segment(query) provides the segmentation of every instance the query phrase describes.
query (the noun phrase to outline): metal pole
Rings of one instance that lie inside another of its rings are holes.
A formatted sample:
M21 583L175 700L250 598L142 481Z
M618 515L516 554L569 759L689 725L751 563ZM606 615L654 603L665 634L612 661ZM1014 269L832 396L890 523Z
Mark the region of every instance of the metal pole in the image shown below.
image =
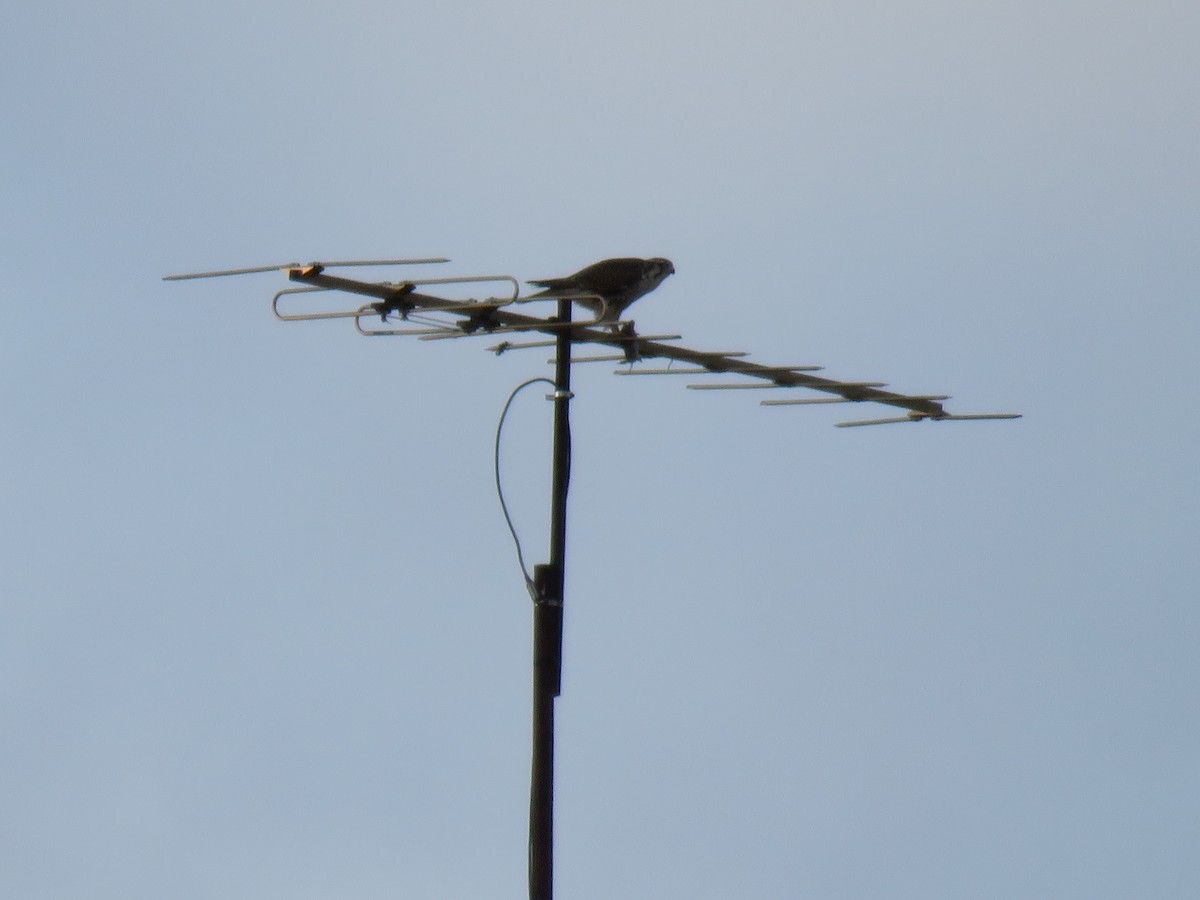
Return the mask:
M550 562L535 567L533 686L533 730L529 846L529 900L552 900L553 890L554 698L560 693L564 570L566 535L566 507L570 470L569 402L570 398L571 328L562 328L557 333L554 408L550 543ZM572 300L559 299L557 319L565 324L571 322Z

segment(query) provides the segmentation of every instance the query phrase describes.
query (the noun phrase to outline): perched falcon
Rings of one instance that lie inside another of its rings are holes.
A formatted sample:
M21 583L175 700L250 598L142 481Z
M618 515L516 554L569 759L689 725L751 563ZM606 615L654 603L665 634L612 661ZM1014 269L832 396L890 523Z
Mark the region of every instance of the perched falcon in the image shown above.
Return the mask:
M639 298L653 290L668 276L674 273L674 266L669 259L612 258L595 263L567 277L527 282L546 289L525 299L546 298L569 298L575 300L593 312L599 322L610 323L618 321L626 308Z

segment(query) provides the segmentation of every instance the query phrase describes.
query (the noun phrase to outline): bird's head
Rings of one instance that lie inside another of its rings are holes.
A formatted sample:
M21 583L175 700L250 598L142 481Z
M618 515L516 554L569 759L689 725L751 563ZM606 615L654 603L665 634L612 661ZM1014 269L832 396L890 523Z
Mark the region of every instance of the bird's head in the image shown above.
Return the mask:
M668 276L675 273L675 269L673 264L669 259L658 257L648 260L648 268L651 275L656 282L660 282Z

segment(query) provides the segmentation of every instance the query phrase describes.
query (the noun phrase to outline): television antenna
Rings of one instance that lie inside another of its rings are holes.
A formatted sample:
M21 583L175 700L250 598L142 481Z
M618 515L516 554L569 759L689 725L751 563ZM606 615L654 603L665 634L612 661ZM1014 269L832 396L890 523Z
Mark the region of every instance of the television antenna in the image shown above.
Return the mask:
M751 361L744 351L695 350L678 344L680 334L639 335L632 321L607 316L608 299L576 290L557 296L520 296L520 282L511 275L485 275L370 282L331 274L328 269L446 263L446 257L289 263L166 276L163 280L176 281L281 271L300 287L280 289L272 298L271 309L280 321L349 319L363 337L410 336L426 341L502 335L502 340L486 348L498 356L516 350L553 348L555 373L548 399L554 403L549 561L525 576L534 604L532 746L529 828L529 900L551 900L553 892L553 820L554 700L561 688L566 512L570 457L569 407L571 364L589 362L628 364L614 373L621 376L672 375L734 377L734 381L698 381L685 386L694 390L794 389L811 393L760 400L764 407L846 403L873 403L902 410L902 414L837 422L840 428L904 423L1017 419L1020 413L949 413L942 404L949 396L891 393L884 382L835 380L814 374L823 368L816 365L767 365ZM490 283L505 285L504 296L462 300L449 299L418 289ZM516 311L512 307L535 301L556 302L556 314L543 318ZM598 355L571 357L574 344L598 345L617 352ZM573 303L579 302L596 314L591 320L573 321ZM330 294L368 298L355 306L327 302ZM637 367L646 360L666 360L666 367Z

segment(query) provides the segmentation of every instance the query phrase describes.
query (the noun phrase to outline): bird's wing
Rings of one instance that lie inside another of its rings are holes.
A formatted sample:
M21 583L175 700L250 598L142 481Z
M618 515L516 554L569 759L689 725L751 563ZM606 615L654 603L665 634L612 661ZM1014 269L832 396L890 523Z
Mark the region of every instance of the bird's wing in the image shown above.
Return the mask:
M529 284L553 290L559 290L571 288L584 288L600 292L620 290L635 284L644 277L646 262L638 258L611 258L592 264L566 277L530 281Z
M575 284L592 290L607 296L619 293L637 285L646 276L646 262L638 258L613 258L596 263L571 276L571 281Z

